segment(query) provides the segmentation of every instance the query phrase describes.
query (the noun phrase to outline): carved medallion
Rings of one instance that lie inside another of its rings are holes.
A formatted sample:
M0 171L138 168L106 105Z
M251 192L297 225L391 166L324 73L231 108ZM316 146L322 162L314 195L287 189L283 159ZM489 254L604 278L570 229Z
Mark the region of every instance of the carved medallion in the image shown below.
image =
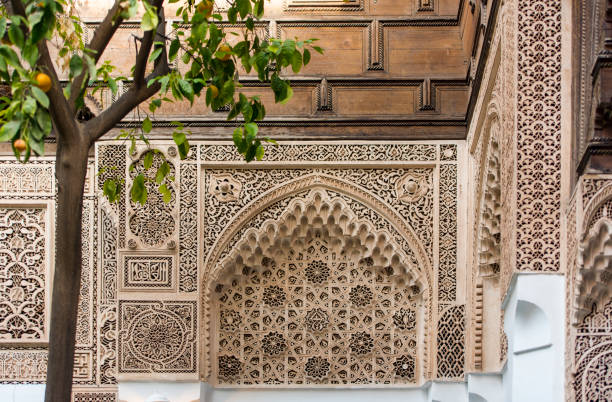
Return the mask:
M427 194L430 189L430 184L428 181L428 175L424 173L410 172L401 177L396 184L396 190L397 196L402 202L409 203L415 202Z
M236 180L229 174L223 174L216 176L211 176L211 180L209 186L209 192L216 197L219 202L229 202L238 200L242 188L242 184Z

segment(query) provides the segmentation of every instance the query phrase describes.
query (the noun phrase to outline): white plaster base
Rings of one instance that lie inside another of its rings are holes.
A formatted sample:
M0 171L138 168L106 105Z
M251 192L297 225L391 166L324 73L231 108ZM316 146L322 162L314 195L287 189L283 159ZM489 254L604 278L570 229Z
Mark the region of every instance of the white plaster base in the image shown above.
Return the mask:
M44 402L45 384L0 384L0 401L5 402Z
M564 357L565 329L565 279L563 275L551 274L531 274L525 273L514 276L503 304L504 314L504 327L508 340L508 353L506 366L503 375L504 401L537 402L556 402L565 400L564 393L564 374L565 364Z

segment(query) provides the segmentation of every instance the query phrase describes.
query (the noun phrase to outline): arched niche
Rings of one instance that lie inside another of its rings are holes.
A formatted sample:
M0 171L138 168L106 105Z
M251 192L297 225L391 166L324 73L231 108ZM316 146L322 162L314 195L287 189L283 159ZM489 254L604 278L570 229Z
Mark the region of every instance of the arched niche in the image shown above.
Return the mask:
M594 303L600 307L606 304L612 297L612 184L609 184L598 191L585 209L584 220L584 231L579 248L575 283L574 314L574 323L579 323L591 310Z
M337 178L314 174L297 179L261 196L242 211L220 236L208 257L202 290L204 295L203 312L204 331L203 358L204 378L216 382L212 375L217 372L216 342L215 333L221 324L220 308L215 311L216 299L222 292L250 275L257 275L260 281L278 274L278 267L284 266L282 275L288 275L287 267L291 259L306 258L309 249L320 249L299 270L303 276L307 269L316 273L318 261L331 261L334 266L344 263L353 264L358 273L366 266L374 276L386 277L391 287L404 290L414 308L397 309L397 323L412 328L412 319L418 332L414 356L400 355L381 363L389 370L404 373L413 372L410 382L415 382L429 364L429 338L425 338L427 322L431 322L432 307L431 266L422 247L407 223L376 197L349 183ZM328 297L333 298L332 292L341 293L345 304L369 292L359 287L365 282L351 282L350 277L343 285L336 275L338 290L329 289ZM227 317L232 322L243 318L226 311L222 323L228 327ZM351 201L367 209L360 217L351 205ZM325 369L326 362L314 361L302 364L318 365ZM283 213L271 214L268 209L280 207ZM325 383L324 377L312 377L315 383ZM276 289L268 289L267 297L269 301ZM266 342L271 343L276 338L269 335ZM390 327L388 323L379 325L380 329ZM315 322L322 317L312 313ZM283 340L289 346L287 337L283 335ZM378 286L373 278L372 286ZM290 312L284 311L285 319ZM345 350L352 345L344 344ZM304 315L301 322L306 323ZM336 268L328 267L331 272Z
M516 354L523 353L545 347L551 345L551 328L548 316L539 306L531 302L524 300L519 300L516 306L514 336L514 348L513 352Z

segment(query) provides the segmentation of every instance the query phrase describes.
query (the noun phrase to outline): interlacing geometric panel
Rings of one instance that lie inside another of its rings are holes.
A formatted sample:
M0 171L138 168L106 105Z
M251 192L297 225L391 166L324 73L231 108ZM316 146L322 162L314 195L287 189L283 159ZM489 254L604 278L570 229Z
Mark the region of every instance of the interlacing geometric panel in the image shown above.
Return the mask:
M574 388L577 401L587 401L602 402L612 400L612 356L612 300L600 309L594 306L592 312L578 325L575 343L575 365Z
M425 274L412 264L389 232L371 223L368 218L358 217L346 200L333 192L316 188L282 205L279 215L267 214L268 219L246 230L231 252L218 264L225 269L216 275L218 282L214 289L216 331L213 340L216 351L215 378L220 385L323 384L375 384L414 383L423 365L417 357L417 335L428 283Z
M438 327L438 342L437 359L438 377L443 378L456 378L463 377L465 366L465 306L460 305L450 307L440 316Z
M518 0L518 64L517 79L518 83L517 100L517 187L516 267L520 270L556 271L560 268L561 175L561 2L557 0Z
M216 335L217 359L216 378L219 384L262 385L285 384L392 384L415 383L417 372L418 287L398 283L393 276L395 270L390 266L381 270L371 257L364 257L357 248L344 248L337 238L330 237L326 229L313 228L287 245L286 252L273 259L265 257L259 270L245 265L228 285L218 285L214 296L217 302L216 316L218 331Z
M22 341L45 340L47 331L45 312L46 300L45 279L47 271L46 260L47 253L46 246L46 230L47 212L46 208L0 208L0 340Z

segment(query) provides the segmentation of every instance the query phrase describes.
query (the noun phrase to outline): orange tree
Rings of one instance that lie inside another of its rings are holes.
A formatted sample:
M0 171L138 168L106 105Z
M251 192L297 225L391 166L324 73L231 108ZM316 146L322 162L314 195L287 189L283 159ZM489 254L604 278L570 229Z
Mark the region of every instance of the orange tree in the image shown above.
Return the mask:
M223 16L214 13L213 0L167 0L178 4L177 15L180 23L173 24L172 34L167 34L163 0L116 0L88 43L84 43L80 22L75 12L73 0L11 0L4 3L0 19L0 82L10 88L10 96L0 98L0 142L10 142L17 159L25 163L34 155L44 155L44 139L53 132L57 142L56 159L57 194L55 271L53 284L46 394L45 401L69 401L71 397L74 346L81 273L81 228L82 200L89 151L94 143L115 126L131 111L148 100L148 111L138 130L125 130L119 135L135 147L136 141L143 141L149 147L143 159L143 173L136 176L128 193L135 202L146 203L148 189L153 184L167 201L171 196L167 183L173 179L167 162L152 166L155 154L163 156L146 138L152 127L151 117L163 103L186 99L192 103L200 96L213 110L229 105L228 119L237 122L232 136L238 152L248 161L263 158L263 141L272 141L258 135L257 122L265 117L265 108L258 97L248 97L240 93L239 64L247 72L255 70L260 81L267 82L274 93L276 102L284 103L292 97L291 85L281 74L286 67L296 73L309 62L312 50L323 53L312 41L261 39L255 29L255 21L263 17L265 0L233 0ZM114 67L100 59L121 23L140 16L142 32L130 78L113 76ZM117 95L118 80L131 80L130 88L98 115L85 122L78 119L88 87L104 87ZM225 19L234 24L240 22L244 27L242 35L230 45L219 21ZM103 193L112 202L117 202L123 182L119 177L104 181ZM181 156L185 158L189 150L188 138L180 123L172 135ZM179 54L187 68L183 71L170 67ZM59 42L59 59L53 61L48 48ZM63 83L54 65L54 61L64 65Z

